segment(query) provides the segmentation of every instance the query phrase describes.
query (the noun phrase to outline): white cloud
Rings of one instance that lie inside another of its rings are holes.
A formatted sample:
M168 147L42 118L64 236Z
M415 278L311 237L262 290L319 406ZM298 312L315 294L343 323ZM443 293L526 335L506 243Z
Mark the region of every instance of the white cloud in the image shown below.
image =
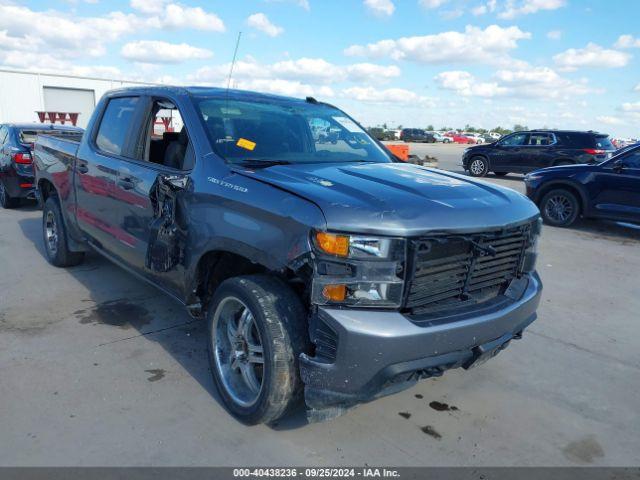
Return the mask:
M161 0L158 8L143 0L135 0L138 8L151 9L161 13L140 15L111 12L102 16L86 17L51 10L43 11L35 11L27 7L10 4L0 3L0 63L23 68L30 68L27 58L31 61L40 60L40 69L67 69L69 60L85 57L100 57L105 54L107 45L121 39L122 37L148 29L168 29L185 27L203 30L224 31L224 23L214 14L208 13L199 8L184 7L178 4L164 4ZM19 53L27 51L33 54L29 57L20 58Z
M374 15L383 17L393 15L395 10L395 6L392 0L364 0L364 4Z
M438 8L444 4L448 2L448 0L419 0L419 4L423 7L427 9L433 9Z
M205 31L224 32L226 29L224 23L216 14L205 12L201 7L188 7L178 4L169 4L165 6L162 16L149 18L147 23L158 28L177 29L188 28Z
M638 102L627 102L622 104L621 109L626 112L640 112L640 101Z
M512 19L518 16L536 13L541 10L554 10L566 6L566 0L521 0L518 2L515 0L507 0L505 7L498 15L500 18L507 19Z
M472 8L471 13L476 16L485 15L483 14L491 13L495 11L497 7L497 0L489 0L485 3Z
M410 90L399 88L380 89L369 86L367 87L358 87L345 88L342 92L342 96L361 102L374 103L379 104L410 105L427 107L431 107L435 105L435 101L429 97L421 96Z
M247 19L247 25L260 31L271 37L275 37L279 35L284 31L281 27L277 26L271 22L267 16L263 13L256 13L251 15Z
M565 71L572 71L581 68L618 68L626 66L631 58L631 54L610 49L606 49L594 43L589 43L584 49L569 49L553 57L556 64Z
M602 115L603 116L598 116L597 115L596 120L604 124L609 125L619 125L624 123L621 119L612 116Z
M164 10L164 6L167 2L167 0L131 0L130 4L132 8L139 11L143 13L151 14L156 13L160 13Z
M547 33L546 37L552 40L560 40L562 37L562 33L564 33L560 30L554 30L547 32Z
M528 66L514 69L505 69L499 70L493 74L490 81L480 81L470 73L465 71L454 71L442 72L434 78L441 88L454 91L459 95L473 97L505 97L557 99L600 92L589 87L586 80L573 81L562 77L551 68Z
M125 59L138 62L156 64L160 63L175 64L184 62L189 60L206 59L212 57L213 53L209 50L195 47L185 43L178 44L174 44L162 41L144 41L131 42L124 45L121 50L121 54Z
M434 79L443 89L455 91L458 95L467 96L491 97L495 96L507 94L507 89L499 86L497 82L478 82L474 76L468 72L464 71L447 71L437 75Z
M279 79L304 82L314 84L327 84L348 81L354 82L381 83L400 76L401 72L397 66L387 66L368 63L359 63L347 65L337 65L320 58L304 58L282 61L271 64L265 64L258 62L252 58L247 58L237 62L234 68L234 78L241 80L268 79ZM201 67L191 78L198 82L215 82L226 78L230 68L230 64Z
M640 38L633 37L632 35L627 34L625 35L621 35L618 39L614 45L617 48L640 48Z
M492 25L484 29L468 25L464 32L450 31L431 35L407 37L403 37L396 40L388 39L365 45L353 45L347 48L344 53L349 56L365 56L373 58L389 57L395 60L407 60L419 63L433 64L446 63L479 63L496 64L508 60L507 53L518 47L518 40L531 38L531 34L523 31L514 26L504 28L497 25Z

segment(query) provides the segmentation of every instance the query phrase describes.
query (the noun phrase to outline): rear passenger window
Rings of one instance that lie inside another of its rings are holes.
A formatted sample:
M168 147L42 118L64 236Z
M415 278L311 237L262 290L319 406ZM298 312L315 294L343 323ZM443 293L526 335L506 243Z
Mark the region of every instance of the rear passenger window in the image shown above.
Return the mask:
M533 146L544 146L553 144L553 139L552 135L544 133L532 133L529 137L528 145Z
M125 147L128 140L130 141L131 130L134 113L138 102L138 97L123 97L110 100L103 115L96 139L96 144L99 149L107 153L122 156L128 156Z

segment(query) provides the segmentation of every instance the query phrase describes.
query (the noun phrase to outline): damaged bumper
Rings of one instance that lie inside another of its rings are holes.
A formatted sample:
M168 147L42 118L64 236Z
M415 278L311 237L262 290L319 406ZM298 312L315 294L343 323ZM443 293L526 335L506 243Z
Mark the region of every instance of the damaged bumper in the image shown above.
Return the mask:
M309 408L319 410L337 410L405 389L420 379L440 375L447 369L460 367L469 368L487 360L506 347L510 340L520 338L524 329L535 320L542 288L538 274L526 275L527 284L518 299L505 299L469 314L443 319L424 320L408 317L398 312L326 308L319 308L313 320L316 355L312 358L303 354L300 359L301 376L305 385L305 400Z

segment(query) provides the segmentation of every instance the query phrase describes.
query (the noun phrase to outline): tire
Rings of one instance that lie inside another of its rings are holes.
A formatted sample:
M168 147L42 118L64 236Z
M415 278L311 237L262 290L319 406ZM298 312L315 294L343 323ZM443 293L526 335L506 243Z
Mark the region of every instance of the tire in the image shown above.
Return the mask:
M558 227L567 227L574 223L580 213L580 204L575 195L570 191L566 189L554 189L545 194L539 205L542 217L546 224Z
M300 398L303 386L299 376L298 359L300 354L308 351L309 342L305 324L306 313L298 296L280 279L264 275L252 275L232 278L223 282L217 289L207 314L209 363L215 383L228 411L245 424L272 423L283 417Z
M495 176L502 177L508 175L509 172L493 172Z
M68 243L66 231L58 200L56 196L50 196L45 202L43 210L43 240L48 261L53 265L57 267L70 267L80 264L84 259L84 252L73 252L68 249Z
M468 170L471 176L476 177L485 177L489 170L489 164L487 159L479 156L475 156L470 159L469 166Z
M0 180L0 204L4 209L8 209L15 208L19 203L19 199L14 198L9 195L6 189L2 180Z

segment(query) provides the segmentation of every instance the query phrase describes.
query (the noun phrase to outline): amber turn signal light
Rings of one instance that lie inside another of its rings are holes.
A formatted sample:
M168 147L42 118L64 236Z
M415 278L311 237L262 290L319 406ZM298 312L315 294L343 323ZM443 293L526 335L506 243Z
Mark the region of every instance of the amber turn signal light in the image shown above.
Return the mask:
M340 302L346 300L346 285L326 285L323 289L323 296L328 300L336 302Z
M349 255L349 236L337 235L324 232L316 232L316 238L318 246L323 252L334 255L345 257Z

